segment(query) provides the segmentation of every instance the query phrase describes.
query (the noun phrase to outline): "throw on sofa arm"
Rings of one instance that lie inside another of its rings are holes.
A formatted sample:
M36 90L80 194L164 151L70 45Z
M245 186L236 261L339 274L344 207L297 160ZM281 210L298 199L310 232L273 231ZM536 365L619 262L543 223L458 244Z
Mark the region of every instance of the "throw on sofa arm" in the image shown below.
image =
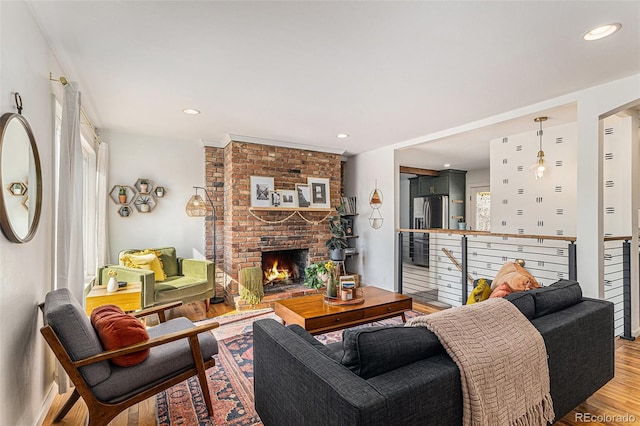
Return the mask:
M154 272L150 270L129 268L118 265L106 265L98 269L97 280L97 285L107 285L109 278L108 271L113 270L117 272L117 281L136 282L142 282L142 304L143 308L154 306L155 280Z
M213 288L213 279L214 269L213 262L206 260L187 259L179 258L178 260L180 267L181 275L186 276L197 278L209 281L211 285L211 288Z

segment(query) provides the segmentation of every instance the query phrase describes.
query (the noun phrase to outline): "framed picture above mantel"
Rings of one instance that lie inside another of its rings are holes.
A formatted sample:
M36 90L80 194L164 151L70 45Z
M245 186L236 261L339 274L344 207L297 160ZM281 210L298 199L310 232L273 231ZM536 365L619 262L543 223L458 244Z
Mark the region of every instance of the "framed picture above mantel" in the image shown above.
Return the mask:
M330 180L327 178L316 178L308 177L308 184L310 189L311 201L311 207L318 208L331 208L330 191Z
M250 210L273 210L277 209L293 211L327 211L331 209L330 178L325 178L307 177L307 183L295 183L295 189L276 189L274 183L274 177L256 176L250 176L249 190L250 192Z
M308 184L296 184L296 192L298 203L298 207L302 208L306 208L311 206L311 202L310 187Z
M250 193L251 207L272 207L271 201L270 192L275 190L273 177L251 176L250 179Z

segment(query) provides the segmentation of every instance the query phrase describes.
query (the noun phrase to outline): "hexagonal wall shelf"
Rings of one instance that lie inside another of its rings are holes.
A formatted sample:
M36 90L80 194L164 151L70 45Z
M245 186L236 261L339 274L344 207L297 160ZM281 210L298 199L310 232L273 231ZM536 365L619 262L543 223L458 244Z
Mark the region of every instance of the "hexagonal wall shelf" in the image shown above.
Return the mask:
M130 206L126 205L122 205L118 210L118 214L122 217L128 217L133 213L133 209Z
M24 195L27 191L27 186L22 182L12 182L7 186L7 190L13 195L16 196L20 196Z
M136 197L134 204L137 211L141 213L148 213L152 211L156 206L156 201L152 193L147 194L143 193L139 193Z
M131 187L127 185L115 185L109 193L110 197L114 203L123 205L127 205L131 203L135 197L136 191ZM121 193L121 189L124 189L124 194ZM121 198L122 195L124 195L124 198Z
M143 194L149 194L153 193L153 184L151 180L144 178L138 178L138 179L134 185L134 186L138 193Z

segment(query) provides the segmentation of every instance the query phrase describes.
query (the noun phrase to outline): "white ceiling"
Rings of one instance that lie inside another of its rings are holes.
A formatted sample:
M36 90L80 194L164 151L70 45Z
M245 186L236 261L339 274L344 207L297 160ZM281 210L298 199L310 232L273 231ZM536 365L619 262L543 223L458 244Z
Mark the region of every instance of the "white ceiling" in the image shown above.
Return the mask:
M39 1L27 0L69 79L79 81L85 108L97 127L112 131L189 140L221 141L229 134L344 149L350 155L413 139L620 78L640 73L640 2L589 1L421 2L352 2L292 1L288 2L152 1ZM589 43L582 40L582 34L596 25L620 21L623 30L607 39ZM180 111L187 106L203 111L199 116L187 116ZM522 122L519 133L531 129L531 124ZM351 135L347 140L335 138L341 131ZM479 142L476 134L462 145Z
M575 103L554 108L539 111L534 114L527 114L492 125L482 127L466 132L456 133L452 135L424 143L402 150L400 157L404 166L415 167L437 170L449 168L464 170L488 169L490 164L490 140L528 132L532 135L536 135L540 125L533 120L538 116L547 116L549 120L543 123L543 129L577 121L577 107Z

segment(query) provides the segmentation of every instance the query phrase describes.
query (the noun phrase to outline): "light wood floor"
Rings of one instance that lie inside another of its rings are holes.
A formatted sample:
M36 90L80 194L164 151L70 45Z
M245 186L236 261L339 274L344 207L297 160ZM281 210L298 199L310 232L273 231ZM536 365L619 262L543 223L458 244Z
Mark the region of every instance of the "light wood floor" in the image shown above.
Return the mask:
M632 342L616 339L615 362L615 378L570 413L555 423L561 426L586 424L579 418L587 413L594 417L610 417L604 421L591 421L589 425L640 424L640 339ZM110 424L114 426L145 426L156 425L155 396L127 409L113 420ZM168 318L183 316L196 321L234 312L233 308L224 304L210 305L209 309L205 312L205 306L203 302L183 306L170 311ZM87 409L81 398L63 420L55 425L76 426L85 424ZM56 396L43 425L52 425L53 418L66 399L69 394ZM431 306L414 303L414 310L426 313L432 313L440 310ZM615 416L634 416L635 421L625 423L623 418L617 420Z

